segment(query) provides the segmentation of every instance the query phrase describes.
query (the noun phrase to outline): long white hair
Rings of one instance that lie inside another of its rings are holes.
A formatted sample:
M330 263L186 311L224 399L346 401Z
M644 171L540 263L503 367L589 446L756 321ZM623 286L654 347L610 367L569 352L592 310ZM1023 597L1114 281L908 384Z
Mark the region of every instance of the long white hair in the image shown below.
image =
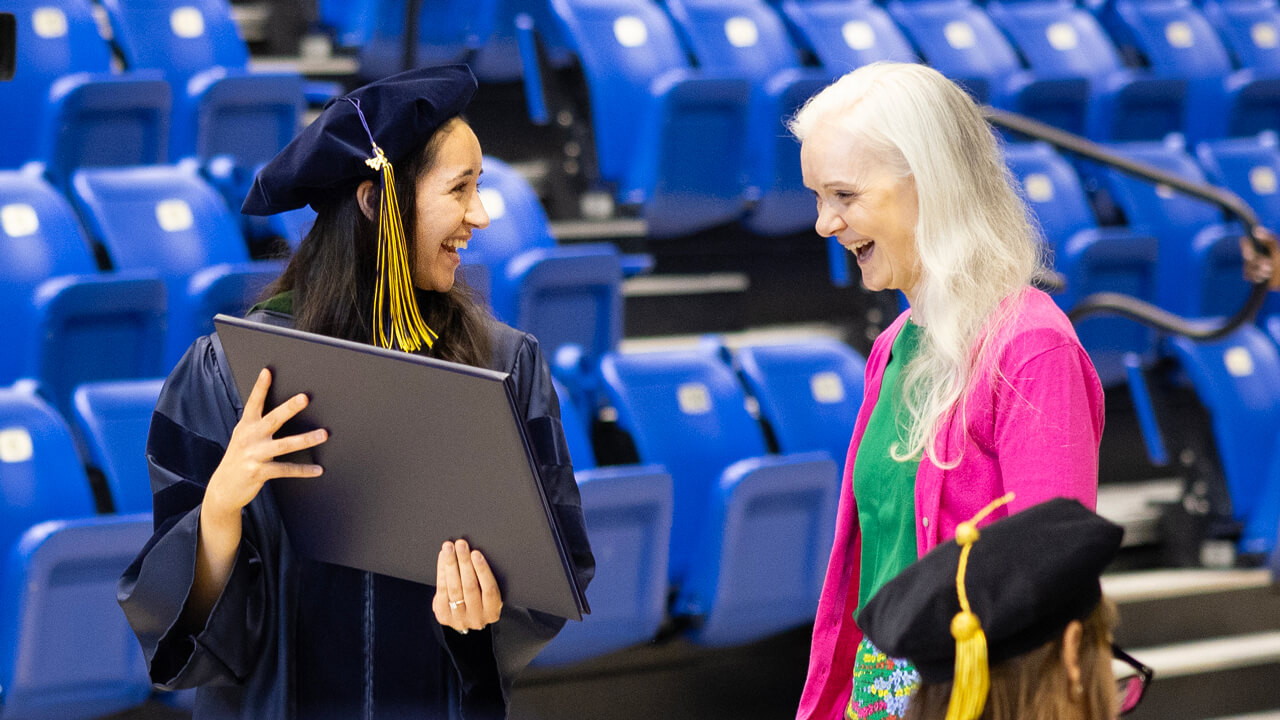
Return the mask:
M920 350L901 375L911 421L906 438L890 450L897 460L923 456L941 468L955 467L961 458L940 458L933 442L952 412L963 412L963 401L979 379L975 368L987 366L986 358L999 350L1001 331L1008 323L1010 304L1001 302L1026 288L1043 263L1041 245L1017 194L993 132L970 97L938 72L921 64L873 63L848 73L810 99L789 123L789 129L802 142L820 122L847 132L869 160L902 177L912 177L917 192L919 213L915 229L915 247L920 273L914 293L913 318L923 329Z

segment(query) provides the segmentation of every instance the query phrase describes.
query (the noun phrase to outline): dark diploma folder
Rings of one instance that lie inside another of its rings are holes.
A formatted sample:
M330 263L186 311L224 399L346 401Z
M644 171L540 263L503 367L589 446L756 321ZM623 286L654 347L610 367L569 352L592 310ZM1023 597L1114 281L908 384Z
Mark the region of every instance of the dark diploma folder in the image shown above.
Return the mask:
M274 373L267 411L298 392L309 395L309 405L276 435L280 437L323 426L331 433L326 443L286 460L320 464L325 470L319 478L278 478L268 482L294 549L307 558L435 585L437 557L444 541L462 537L486 556L498 580L505 603L576 620L589 611L539 476L509 374L423 357L218 314L214 323L241 397L246 400L262 367Z

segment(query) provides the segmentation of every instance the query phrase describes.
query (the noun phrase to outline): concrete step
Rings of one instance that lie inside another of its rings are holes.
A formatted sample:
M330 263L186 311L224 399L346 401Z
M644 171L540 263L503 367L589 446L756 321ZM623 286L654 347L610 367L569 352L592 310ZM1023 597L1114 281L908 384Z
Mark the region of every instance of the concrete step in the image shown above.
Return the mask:
M1245 713L1274 713L1280 711L1280 594L1267 570L1168 569L1108 574L1102 579L1105 594L1119 606L1120 624L1116 631L1116 642L1155 671L1155 680L1142 705L1130 717L1139 719L1176 718L1188 720L1204 720Z
M1280 629L1267 632L1228 636L1163 646L1131 649L1131 654L1155 670L1155 679L1142 704L1130 717L1136 720L1175 718L1190 720L1218 718L1225 714L1257 713L1276 714L1280 706Z
M1183 492L1183 481L1180 477L1129 483L1105 484L1098 488L1098 514L1126 528L1122 547L1132 547L1156 544L1159 540L1158 527L1160 516L1158 505L1165 503L1177 502Z
M1145 647L1280 630L1280 596L1268 570L1230 570L1176 569L1133 572L1103 576L1103 590L1120 608L1120 624L1116 632L1117 642L1127 648Z

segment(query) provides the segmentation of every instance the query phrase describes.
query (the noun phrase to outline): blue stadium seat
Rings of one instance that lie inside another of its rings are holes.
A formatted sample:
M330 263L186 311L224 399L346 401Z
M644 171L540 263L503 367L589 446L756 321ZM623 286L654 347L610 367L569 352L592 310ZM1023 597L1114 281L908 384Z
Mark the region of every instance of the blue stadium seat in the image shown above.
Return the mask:
M267 216L240 215L239 211L256 177L265 165L243 166L231 155L219 155L202 162L191 158L178 163L197 173L216 189L238 220L253 258L276 257L295 251L314 223L317 213L308 205L292 210Z
M1148 71L1125 68L1117 49L1095 17L1070 0L994 0L985 6L991 18L1011 39L1038 78L1068 80L1084 77L1088 82L1087 112L1080 127L1070 129L1096 140L1158 139L1183 128L1186 87L1182 79L1153 77Z
M307 235L314 224L317 214L309 205L267 217L267 226L272 234L283 239L291 251L296 251L300 243Z
M0 386L26 376L40 381L43 391L61 410L69 410L71 394L77 384L92 380L160 375L166 310L166 288L156 273L138 272L99 273L91 250L67 201L39 177L29 173L0 172L0 305L6 309L0 337Z
M490 226L473 232L474 241L469 247L466 255L467 261L488 266L492 275L498 277L503 275L508 262L526 250L555 248L559 243L553 234L549 218L532 186L514 167L497 158L486 155L483 160L484 172L480 196L490 217ZM653 257L645 254L624 254L621 258L623 274L628 277L649 272L652 268Z
M1227 188L1242 198L1257 214L1261 222L1269 228L1280 228L1280 146L1274 133L1264 133L1254 138L1235 138L1201 142L1196 146L1196 154L1210 181ZM1260 313L1259 318L1280 316L1280 293L1273 292L1268 297Z
M1121 292L1155 304L1158 245L1155 236L1137 234L1126 227L1099 227L1076 170L1050 146L1042 143L1006 145L1006 161L1053 254L1055 269L1066 278L1066 289L1055 296L1055 302L1068 311L1086 296L1096 292ZM1131 351L1146 361L1154 359L1155 335L1149 328L1122 318L1097 317L1084 320L1077 325L1077 332L1093 361L1103 384L1108 387L1125 383L1126 375L1123 357Z
M86 383L77 388L73 398L73 420L90 453L89 462L102 472L110 490L116 513L146 513L152 510L152 498L145 449L151 418L163 383L162 379Z
M149 695L150 683L138 645L116 601L116 580L153 532L150 514L96 518L88 481L64 422L51 408L32 396L0 389L0 541L4 551L0 584L0 682L4 686L2 715L14 718L95 718L140 705Z
M374 23L373 11L376 0L317 0L317 18L320 24L329 28L333 35L336 46L348 48L359 48L366 44L372 36Z
M493 18L493 32L486 41L468 61L480 82L503 82L520 80L525 70L521 56L517 28L523 16L531 29L535 30L542 45L545 59L553 68L565 68L572 65L573 53L562 38L549 3L544 1L532 2L525 0L497 0Z
M168 282L170 303L166 367L171 367L196 337L212 331L212 316L220 312L241 315L283 267L279 262L251 261L242 235L221 197L195 173L172 165L137 168L86 170L78 172L73 181L73 198L93 238L102 244L114 267L121 269L154 269Z
M665 5L702 70L720 75L745 77L753 84L748 112L747 141L745 156L747 183L746 196L753 202L744 224L761 235L786 235L811 228L817 218L812 194L804 187L800 165L800 146L783 124L799 107L831 80L827 72L802 66L797 49L792 44L780 16L762 0L667 0Z
M564 664L591 658L653 639L666 616L668 554L673 502L672 479L661 466L621 466L597 467L588 435L588 428L562 385L555 383L561 406L561 418L582 499L583 511L598 567L586 594L592 611L579 623L569 623L539 655L536 663L544 665Z
M1237 66L1270 76L1280 75L1280 6L1273 0L1205 0L1202 4L1203 12L1218 31Z
M662 463L675 482L675 501L670 548L670 579L675 592L672 614L692 618L691 638L698 643L720 646L747 642L809 622L814 614L833 533L837 492L836 467L826 452L767 456L762 428L745 409L745 395L733 372L713 348L630 354L609 353L601 363L601 373L620 428L631 434L642 462Z
M1089 95L1089 82L1085 77L1041 78L1024 68L1011 44L982 9L966 0L894 0L885 6L912 39L926 62L967 89L978 101L1025 114L1057 127L1078 132L1083 129Z
M495 315L506 322L534 334L552 358L563 345L576 345L575 372L561 375L577 398L594 388L594 369L605 352L616 348L622 334L623 302L620 286L624 275L643 266L648 256L623 256L612 243L586 243L558 246L546 214L534 190L520 174L498 159L486 157L481 197L490 217L490 226L476 230L465 254L466 261L487 268L490 300Z
M868 63L881 60L903 62L914 62L918 60L910 42L882 7L868 0L784 0L777 7L797 37L822 65L830 76L837 77Z
M548 218L534 189L514 168L497 158L486 155L483 159L483 172L480 196L490 218L489 227L473 230L473 239L466 252L466 260L488 266L493 275L502 275L507 261L526 250L537 248L551 248L556 246L556 240L552 234Z
M1135 232L1154 235L1160 240L1156 300L1162 308L1185 316L1214 316L1234 313L1242 306L1250 288L1242 277L1238 241L1240 230L1235 225L1224 225L1218 209L1161 186L1150 184L1111 169L1102 173L1102 180L1111 198L1123 211L1129 225ZM1180 143L1172 140L1165 143L1134 143L1112 146L1117 152L1193 181L1206 182L1202 170Z
M414 67L467 61L473 52L484 45L492 32L498 0L434 0L420 3L419 19ZM403 45L406 0L365 0L365 17L372 30L359 52L361 76L371 81L403 70Z
M538 248L525 251L509 261L501 278L493 278L491 290L495 312L514 326L534 334L549 354L554 354L561 346L572 344L580 348L588 362L597 362L604 353L617 347L623 330L622 266L621 255L611 243L591 243L553 248Z
M1119 44L1144 57L1158 76L1184 78L1189 82L1184 126L1187 137L1192 141L1229 136L1250 135L1280 126L1280 73L1235 68L1221 40L1201 11L1186 0L1113 0L1104 7L1101 18Z
M865 360L846 344L830 338L816 337L802 342L747 346L736 349L732 356L749 392L758 401L761 415L768 423L782 453L824 451L828 453L839 468L843 468L858 412L862 404Z
M1240 550L1247 553L1268 553L1275 547L1280 516L1280 473L1272 472L1280 461L1280 447L1275 443L1280 425L1280 350L1256 326L1246 325L1222 340L1211 342L1198 342L1180 337L1170 339L1168 352L1179 361L1211 417L1213 435L1225 475L1235 518L1244 524Z
M647 0L550 0L563 35L578 55L587 84L599 175L603 182L612 186L620 204L639 207L650 237L682 236L738 219L744 211L744 170L741 158L747 143L746 126L751 84L744 78L720 76L692 68L667 15Z
M79 166L128 165L162 162L166 159L171 101L169 87L158 74L112 74L110 49L99 33L89 0L6 0L5 11L16 14L18 58L13 82L0 83L0 107L7 108L0 120L0 168L15 168L33 160L42 163L52 182L64 188L72 171Z
M1196 145L1196 155L1209 181L1227 188L1242 198L1255 212L1263 223L1270 227L1280 227L1280 144L1275 133L1268 132L1252 137L1222 139L1201 142Z
M190 156L205 160L224 153L248 168L269 160L292 139L298 128L305 103L302 77L295 73L247 73L248 51L231 16L228 0L104 0L117 43L129 67L162 70L173 89L174 102L169 155L171 162Z

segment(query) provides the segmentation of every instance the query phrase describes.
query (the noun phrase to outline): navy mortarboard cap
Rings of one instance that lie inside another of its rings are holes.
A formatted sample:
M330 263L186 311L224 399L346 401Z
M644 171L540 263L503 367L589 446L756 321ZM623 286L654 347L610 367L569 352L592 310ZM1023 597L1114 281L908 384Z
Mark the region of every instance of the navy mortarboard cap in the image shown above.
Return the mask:
M1060 635L1071 621L1085 619L1101 601L1100 575L1119 548L1124 529L1091 512L1077 501L1060 498L1041 503L978 530L976 524L990 512L1013 498L1009 493L957 528L956 541L940 545L879 589L856 618L872 644L891 657L905 658L915 665L924 680L933 683L954 682L947 720L971 720L981 715L989 687L989 666L1034 650Z
M478 83L466 64L409 70L374 82L328 102L321 114L260 171L241 209L248 215L268 215L294 209L355 189L360 182L380 175L382 187L379 222L378 273L374 297L373 340L382 347L396 347L413 353L423 345L431 347L436 335L421 319L414 296L406 241L396 195L393 165L421 145L447 121L461 114L473 96Z
M324 200L367 179L374 179L376 171L366 163L374 156L370 143L375 143L392 163L399 162L448 120L461 114L477 89L477 80L465 64L409 70L374 82L329 101L320 115L260 171L241 209L247 215L270 215L302 207L316 200Z

